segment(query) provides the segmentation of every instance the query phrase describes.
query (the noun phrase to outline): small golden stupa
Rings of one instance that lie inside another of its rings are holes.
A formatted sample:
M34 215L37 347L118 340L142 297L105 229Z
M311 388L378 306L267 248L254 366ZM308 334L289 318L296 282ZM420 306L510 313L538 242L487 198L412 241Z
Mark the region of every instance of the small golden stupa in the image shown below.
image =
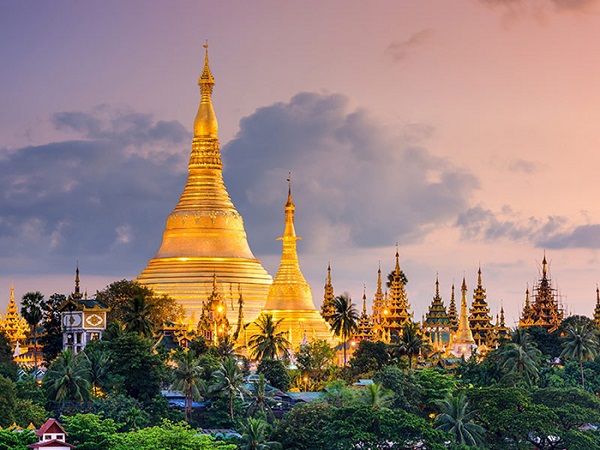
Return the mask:
M302 239L296 236L294 221L295 206L292 199L290 178L289 183L288 198L285 207L285 228L283 236L277 239L282 241L283 248L280 266L269 289L267 302L261 314L271 314L274 322L283 319L278 330L288 332L288 338L294 350L304 342L317 340L325 340L331 345L336 344L329 325L316 308L313 301L311 289L304 277L300 269L297 252L297 240ZM258 328L254 322L248 326L247 335L249 337L258 332Z
M218 125L211 99L214 82L209 66L207 44L203 72L199 78L201 100L194 124L194 134L188 168L189 172L186 185L177 205L168 218L161 245L156 255L138 277L137 281L160 294L167 294L179 302L190 317L194 313L200 318L202 311L202 301L208 297L213 289L213 278L218 279L222 292L232 291L231 287L235 286L242 290L244 298L244 313L247 320L254 320L264 306L272 279L250 250L242 218L233 205L223 181L222 165L218 136ZM235 308L230 308L227 313L228 320L234 324L238 314ZM230 303L235 299L225 298Z
M460 312L458 329L452 339L450 353L457 357L462 357L466 359L470 358L477 348L477 345L475 341L468 321L467 304L466 296L467 288L464 276L461 289L462 293L461 309Z

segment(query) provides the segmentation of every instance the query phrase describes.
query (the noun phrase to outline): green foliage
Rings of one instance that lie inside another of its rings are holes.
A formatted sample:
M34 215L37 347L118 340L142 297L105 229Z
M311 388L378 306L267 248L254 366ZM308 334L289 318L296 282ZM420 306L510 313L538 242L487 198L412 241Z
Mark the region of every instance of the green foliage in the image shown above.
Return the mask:
M393 391L395 396L392 405L393 408L398 409L402 409L413 412L414 409L412 405L417 389L414 378L414 373L412 372L406 373L396 366L386 366L381 371L376 373L374 377L374 381L381 384L387 389Z
M331 323L333 333L341 339L343 345L344 361L344 367L347 361L346 352L347 342L354 332L358 330L357 326L358 318L358 314L348 293L345 293L334 298L333 303L334 310Z
M28 445L37 442L38 440L34 433L29 430L25 430L21 432L14 432L11 430L0 430L0 450L29 450Z
M42 306L44 302L44 295L38 291L35 292L28 292L22 296L21 314L30 327L30 335L33 339L33 344L34 368L37 369L38 365L38 350L37 346L39 333L38 332L38 326L43 317L43 311Z
M145 405L150 404L153 398L160 394L161 380L161 375L164 366L162 360L154 353L152 342L135 333L126 333L109 341L108 346L110 359L109 368L112 374L118 378L117 392L123 393L138 400Z
M580 320L572 322L563 327L565 335L562 344L563 349L560 355L562 359L573 359L579 362L582 389L585 389L585 379L583 365L583 361L593 360L597 355L599 350L598 333L598 329L594 322L582 316L574 316L581 317L587 321Z
M351 372L354 378L362 377L370 377L373 373L382 369L382 368L390 363L390 357L387 344L381 341L377 341L361 340L350 361Z
M203 394L206 389L206 384L202 376L202 367L198 358L195 358L195 354L190 351L176 353L173 359L176 366L173 372L174 376L174 382L172 388L183 392L185 396L185 405L184 409L185 415L185 420L188 421L192 412L192 404L194 399L198 401L202 399Z
M16 387L15 383L6 377L0 376L0 427L4 428L10 426L15 420L14 414L16 399Z
M113 445L112 450L201 450L236 450L236 445L217 441L212 437L208 435L202 434L192 429L186 423L181 423L175 424L166 420L160 426L156 426L113 436Z
M346 386L343 381L336 380L331 382L326 385L322 392L324 401L333 406L338 407L343 407L353 405L357 403L358 391L357 389L351 388Z
M460 393L456 395L447 394L443 401L439 401L442 412L436 418L435 422L438 429L450 433L453 437L455 442L462 445L467 445L479 447L483 445L483 438L485 431L480 425L474 422L476 411L469 410L469 403L464 393Z
M366 386L365 388L361 389L358 397L361 404L367 407L375 410L382 409L389 409L388 407L394 402L394 392L386 389L380 384L375 383Z
M151 319L152 311L151 305L146 301L146 297L137 293L127 304L123 306L124 314L123 322L125 325L125 330L128 332L132 332L137 333L145 337L152 337L152 333L156 325Z
M388 443L393 442L395 448L411 448L418 443L423 449L443 449L446 435L433 429L425 420L401 410L374 409L358 405L341 408L337 408L321 402L312 402L305 405L297 406L283 418L274 434L274 438L282 444L283 448L290 450L328 450L332 449L347 450L359 448L391 448Z
M280 319L274 322L272 314L261 314L255 322L259 330L255 335L251 336L248 342L252 357L258 360L267 359L276 359L280 356L287 356L290 344L286 336L287 331L279 331L280 324L285 319Z
M289 390L291 382L289 374L283 362L275 359L264 359L258 364L257 372L263 374L268 384L285 392Z
M216 382L210 388L215 392L220 392L226 394L229 400L229 405L230 417L233 422L234 418L234 398L248 392L243 388L244 377L242 372L238 366L237 362L233 357L228 357L222 362L220 367L212 374Z
M498 356L500 366L503 372L502 382L509 386L524 386L528 388L537 386L540 376L540 370L542 354L531 341L528 334L522 329L517 329L512 336L513 342L503 344L500 348Z
M101 415L91 414L76 414L76 415L63 417L65 430L69 436L69 443L76 445L78 450L108 450L112 449L111 442L112 437L117 431L120 426L111 419L104 419Z
M15 381L17 380L18 367L13 358L13 353L10 342L4 332L0 330L0 375Z
M242 438L240 447L240 450L258 450L281 449L281 444L274 441L268 441L267 437L268 433L268 425L263 420L252 418L248 418L242 428Z
M107 305L110 309L107 320L109 325L114 322L126 323L127 305L137 296L143 298L149 309L149 320L157 327L168 321L175 323L184 316L183 308L173 299L165 295L156 295L151 289L136 282L124 279L112 283L101 291L96 292L96 299Z
M15 404L14 412L15 422L22 427L26 427L31 423L38 428L43 425L48 418L48 413L45 408L38 404L33 402L32 400L17 398Z
M414 376L415 387L413 401L416 408L420 410L422 415L426 417L438 410L437 404L445 398L450 393L456 389L456 381L454 377L443 373L435 369L424 369L415 371Z
M546 358L557 358L561 352L559 337L561 331L558 330L550 334L545 328L538 326L534 326L526 329L526 331L531 343L539 349Z
M89 361L83 353L74 355L69 348L60 354L50 367L44 378L44 386L48 394L49 399L57 402L63 404L67 401L82 402L90 397L91 387L89 379Z
M62 350L63 338L60 312L59 308L66 300L66 295L54 293L47 300L42 303L42 309L44 313L44 317L42 324L44 331L43 335L39 339L42 346L42 353L47 365L56 358Z
M305 374L315 381L325 381L329 372L330 367L334 364L335 352L325 340L316 340L300 346L296 356L297 365L301 372Z

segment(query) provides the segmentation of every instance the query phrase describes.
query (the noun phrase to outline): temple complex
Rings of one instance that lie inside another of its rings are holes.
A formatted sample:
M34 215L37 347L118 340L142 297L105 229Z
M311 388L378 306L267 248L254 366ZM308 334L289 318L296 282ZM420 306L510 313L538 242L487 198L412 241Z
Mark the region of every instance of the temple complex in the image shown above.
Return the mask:
M316 339L325 340L331 345L335 343L329 325L316 308L313 301L311 289L300 269L297 252L297 242L300 238L296 235L294 223L295 206L293 202L291 188L291 182L288 178L289 185L287 201L284 208L285 214L285 226L283 236L277 239L282 241L282 255L279 268L269 289L266 304L260 315L271 314L274 322L283 319L282 323L283 329L289 333L288 339L294 348L300 344L306 336L311 341ZM252 322L248 327L247 334L251 336L256 333L258 326Z
M482 285L481 267L478 270L478 279L477 286L474 290L473 299L470 310L469 323L475 341L480 349L483 345L490 346L493 340L493 332L492 319L489 313L490 311L486 301L486 291Z
M209 67L208 48L206 44L204 68L199 80L201 98L194 124L194 134L188 168L188 179L177 205L167 219L161 245L156 255L138 277L138 282L151 288L158 294L166 294L178 301L185 309L189 318L195 313L200 318L202 311L202 300L208 297L213 289L213 280L215 276L221 284L241 287L244 298L244 311L246 320L254 320L264 306L272 279L249 248L242 218L233 205L223 181L222 166L218 135L218 124L212 103L214 80ZM231 324L237 321L238 313L235 308L228 308L227 318Z
M527 288L525 303L519 322L519 326L523 328L534 326L539 326L550 332L556 331L563 319L563 312L560 307L556 290L552 287L547 268L547 261L544 253L542 264L542 277L534 287L532 293L534 298L533 303L530 302L529 291Z
M450 319L440 294L438 277L436 275L435 291L435 295L422 322L422 329L430 339L434 351L442 351L450 341L451 334L450 325Z

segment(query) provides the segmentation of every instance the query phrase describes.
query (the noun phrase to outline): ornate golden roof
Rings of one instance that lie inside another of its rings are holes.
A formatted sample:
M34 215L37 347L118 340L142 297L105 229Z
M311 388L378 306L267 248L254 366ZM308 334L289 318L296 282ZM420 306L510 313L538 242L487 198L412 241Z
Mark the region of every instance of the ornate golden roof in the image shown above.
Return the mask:
M311 289L304 277L300 269L297 252L297 242L300 238L296 234L294 224L295 206L293 202L291 190L291 181L289 178L288 197L284 208L285 214L285 226L283 236L277 239L282 241L282 256L278 271L274 278L269 290L266 304L261 314L271 314L275 322L283 318L282 328L290 330L290 335L287 339L294 345L300 344L305 334L309 340L320 339L327 340L331 345L334 341L329 326L314 305ZM250 338L256 330L252 323L247 331Z
M137 281L151 288L157 293L169 295L182 304L189 317L195 310L200 316L202 299L211 288L214 273L222 284L241 285L244 295L244 310L247 320L254 320L264 305L272 279L253 254L248 244L242 218L233 205L223 181L222 165L218 136L218 125L211 98L214 82L209 65L207 44L205 47L204 68L198 82L200 88L201 98L194 124L194 134L188 169L188 178L178 203L167 219L161 245L156 255L138 277ZM237 318L237 312L232 307L228 312L228 319L233 324Z

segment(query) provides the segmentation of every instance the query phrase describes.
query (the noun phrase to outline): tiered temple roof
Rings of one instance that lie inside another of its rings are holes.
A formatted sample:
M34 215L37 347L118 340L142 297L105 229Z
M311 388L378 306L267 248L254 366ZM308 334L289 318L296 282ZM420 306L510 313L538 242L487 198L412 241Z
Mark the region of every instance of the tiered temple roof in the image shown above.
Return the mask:
M520 323L521 327L539 326L546 329L549 333L557 330L563 318L563 312L559 305L557 291L551 286L551 280L548 275L546 258L544 253L542 264L542 276L533 290L533 294L534 300L532 304L529 303L529 296L527 291L526 303L521 316Z
M328 264L327 271L327 276L326 283L324 287L324 297L323 302L321 308L321 314L326 321L331 325L333 321L334 313L335 315L334 302L334 289L332 284L331 275L331 269L330 264Z
M384 311L384 322L383 326L388 333L396 333L400 335L402 331L402 327L413 318L413 314L410 310L410 306L405 289L404 281L401 276L401 272L399 262L399 254L396 250L396 262L386 308Z
M482 287L481 267L478 270L478 278L477 287L474 289L473 300L470 310L469 323L474 338L478 346L482 346L484 344L489 346L492 342L493 338L493 332L492 319L489 313L490 311L486 301L486 290Z
M594 317L594 321L599 328L600 326L600 290L597 285L596 294L596 304L593 317Z
M451 297L448 309L448 314L450 325L450 329L452 333L456 332L458 328L459 319L455 301L455 286L453 282L451 289Z
M14 296L14 285L11 285L9 302L5 312L4 317L0 316L0 331L3 331L14 347L18 341L21 345L25 344L25 341L29 332L29 326L24 318L19 313L17 305Z
M363 302L362 311L357 324L358 331L354 334L353 338L357 341L366 340L376 340L377 336L375 331L375 327L372 318L368 315L367 310L367 301L366 292L363 292Z
M450 340L450 320L441 296L440 297L439 284L439 280L436 275L435 294L423 321L422 328L429 336L435 350L441 350L443 345L447 344Z
M221 294L218 289L216 274L213 274L213 285L212 292L206 300L202 302L202 310L201 317L198 324L198 330L207 341L212 342L216 344L227 336L231 328L227 315L227 303Z

